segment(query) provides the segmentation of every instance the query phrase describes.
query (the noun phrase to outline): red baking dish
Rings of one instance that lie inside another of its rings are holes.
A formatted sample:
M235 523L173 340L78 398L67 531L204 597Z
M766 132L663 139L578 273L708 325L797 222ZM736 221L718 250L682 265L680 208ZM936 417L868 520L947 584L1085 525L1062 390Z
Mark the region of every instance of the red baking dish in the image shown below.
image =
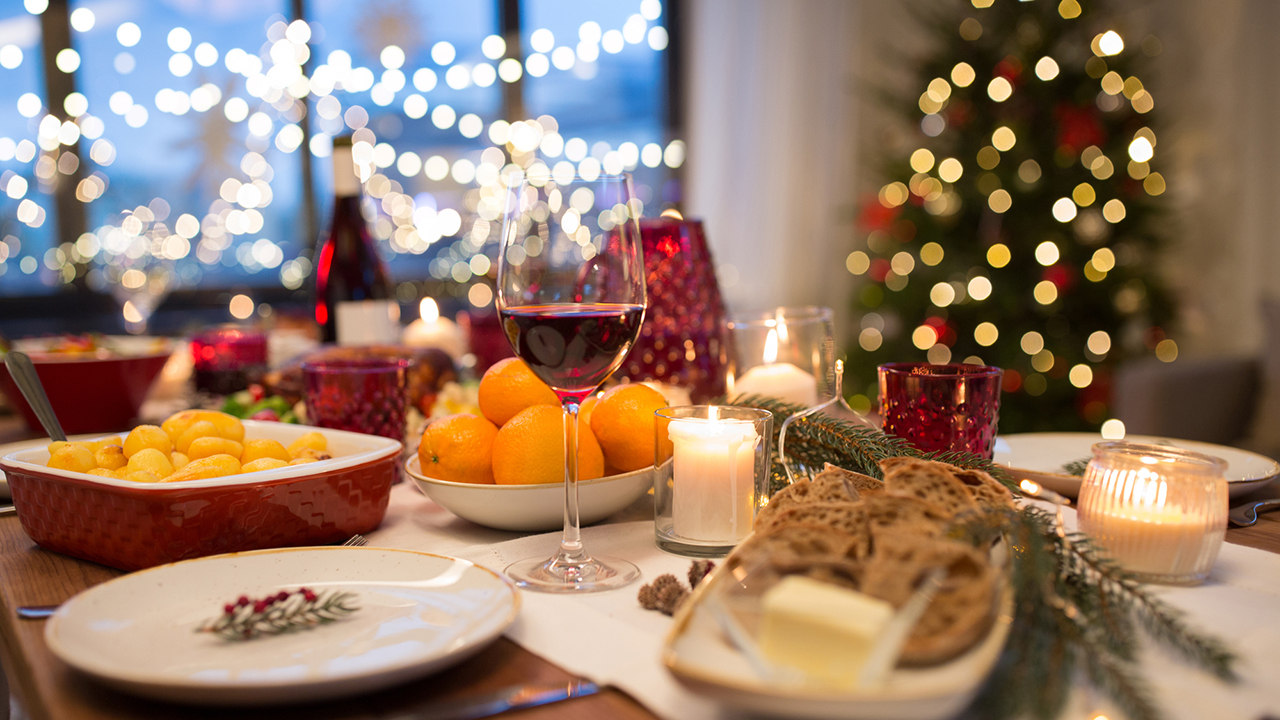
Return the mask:
M49 453L43 447L15 452L0 459L24 531L41 547L125 570L135 570L191 558L246 550L334 543L377 528L384 517L401 450L399 441L371 435L280 423L245 420L246 439L276 439L286 445L306 432L324 433L333 459L279 469L212 479L170 483L142 484L48 468Z

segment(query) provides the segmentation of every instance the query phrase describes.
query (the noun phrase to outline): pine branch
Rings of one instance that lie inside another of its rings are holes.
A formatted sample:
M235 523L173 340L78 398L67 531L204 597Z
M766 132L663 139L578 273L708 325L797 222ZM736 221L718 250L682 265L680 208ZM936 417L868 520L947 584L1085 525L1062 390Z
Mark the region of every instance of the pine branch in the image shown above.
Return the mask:
M1070 542L1079 558L1098 579L1097 584L1115 602L1129 608L1152 637L1180 653L1188 660L1226 681L1236 681L1238 677L1233 668L1238 658L1220 639L1198 633L1187 626L1184 613L1150 594L1142 584L1104 555L1085 534L1075 533L1070 536Z

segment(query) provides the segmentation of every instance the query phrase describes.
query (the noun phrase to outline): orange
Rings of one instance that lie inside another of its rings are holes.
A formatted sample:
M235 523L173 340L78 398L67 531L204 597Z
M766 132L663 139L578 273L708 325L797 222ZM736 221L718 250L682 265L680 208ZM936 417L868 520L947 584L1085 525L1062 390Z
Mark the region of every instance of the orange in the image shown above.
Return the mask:
M599 394L593 394L584 400L580 405L579 416L582 422L589 425L592 412L599 400Z
M433 478L454 482L485 484L493 484L494 480L492 459L494 442L499 430L486 419L473 414L464 413L439 418L429 424L421 439L418 452L423 474Z
M522 410L535 405L552 405L559 408L560 402L552 389L535 375L524 361L517 358L509 358L500 361L489 368L479 384L478 401L482 414L490 421L500 427L504 425Z
M504 485L558 483L564 481L564 422L562 408L545 405L534 405L523 410L502 427L493 443L493 472L495 483ZM589 426L578 418L578 459L579 481L603 477L604 461L600 447Z
M603 395L593 410L591 417L591 427L610 466L621 472L629 472L647 467L654 464L655 420L654 412L668 405L663 395L654 389L641 384L631 383L612 388Z

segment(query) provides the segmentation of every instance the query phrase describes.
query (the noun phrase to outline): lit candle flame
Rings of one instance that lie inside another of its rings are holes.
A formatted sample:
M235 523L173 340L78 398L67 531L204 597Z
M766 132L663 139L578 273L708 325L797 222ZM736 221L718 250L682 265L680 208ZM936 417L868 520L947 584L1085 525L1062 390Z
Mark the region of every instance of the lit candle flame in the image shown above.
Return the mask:
M768 333L764 346L763 357L764 364L771 365L776 363L778 355L778 333L776 329L771 329Z
M437 303L431 297L424 297L420 303L420 315L422 320L427 323L433 323L438 321L440 315Z

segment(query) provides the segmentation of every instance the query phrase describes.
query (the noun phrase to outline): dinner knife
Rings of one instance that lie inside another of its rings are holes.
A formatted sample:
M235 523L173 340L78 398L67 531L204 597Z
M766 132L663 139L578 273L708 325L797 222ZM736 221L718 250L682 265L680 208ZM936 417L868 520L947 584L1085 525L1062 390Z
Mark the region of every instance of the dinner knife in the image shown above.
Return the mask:
M475 696L442 702L432 702L411 710L382 716L382 720L471 720L488 717L512 710L530 708L597 693L601 689L596 684L588 681L576 680L568 683L548 684L522 684L505 687L496 691Z

